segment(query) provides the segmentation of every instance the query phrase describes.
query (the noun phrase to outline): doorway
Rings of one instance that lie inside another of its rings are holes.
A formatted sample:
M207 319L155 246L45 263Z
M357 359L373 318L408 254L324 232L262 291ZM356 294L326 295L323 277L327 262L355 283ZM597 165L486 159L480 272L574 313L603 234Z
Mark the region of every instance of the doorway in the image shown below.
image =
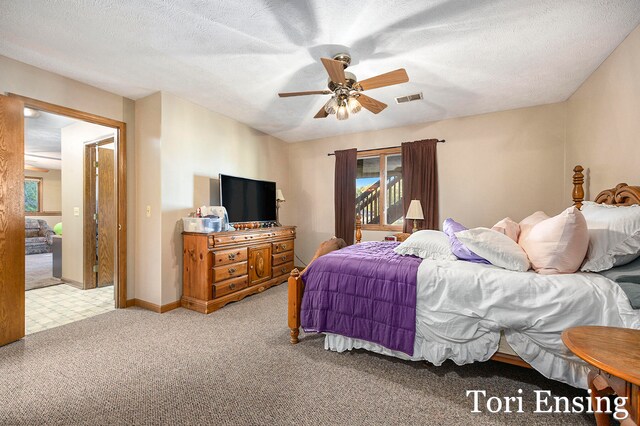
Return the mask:
M0 176L2 180L0 187L0 221L5 239L0 237L0 262L7 267L0 268L0 346L21 339L25 334L25 227L24 168L25 164L24 139L26 108L37 111L54 114L112 128L114 132L113 144L111 148L113 161L112 207L113 215L111 240L113 248L111 252L112 276L111 282L115 289L115 298L110 305L119 308L126 307L126 159L124 147L126 143L126 123L12 94L0 96L0 159Z

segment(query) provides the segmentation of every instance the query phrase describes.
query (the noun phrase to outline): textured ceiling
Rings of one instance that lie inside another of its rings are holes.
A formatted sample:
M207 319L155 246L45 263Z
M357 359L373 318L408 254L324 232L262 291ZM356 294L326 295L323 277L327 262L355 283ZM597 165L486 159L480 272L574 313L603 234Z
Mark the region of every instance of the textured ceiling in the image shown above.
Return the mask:
M160 90L171 92L287 141L298 141L340 134L398 126L561 101L567 99L640 21L640 0L504 0L356 1L334 0L321 1L99 0L70 1L54 0L0 0L0 54L136 99ZM390 105L376 117L366 110L342 123L331 117L319 121L312 118L327 96L279 99L276 92L325 89L327 76L318 58L347 50L354 57L350 70L361 79L401 67L407 68L411 83L369 91L369 95ZM395 105L394 97L423 91L424 101Z
M61 169L61 129L78 121L74 119L44 112L39 111L37 117L25 117L25 163L32 166L50 169Z

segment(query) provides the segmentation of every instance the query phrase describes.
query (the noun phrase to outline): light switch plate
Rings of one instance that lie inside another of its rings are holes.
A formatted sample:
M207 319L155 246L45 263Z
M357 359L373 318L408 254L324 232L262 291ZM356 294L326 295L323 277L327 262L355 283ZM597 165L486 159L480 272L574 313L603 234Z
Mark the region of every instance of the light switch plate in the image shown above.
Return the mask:
M146 217L151 217L151 209L150 205L147 205L146 208Z
M73 211L74 216L78 216L80 215L80 211L79 207L75 207L74 206Z

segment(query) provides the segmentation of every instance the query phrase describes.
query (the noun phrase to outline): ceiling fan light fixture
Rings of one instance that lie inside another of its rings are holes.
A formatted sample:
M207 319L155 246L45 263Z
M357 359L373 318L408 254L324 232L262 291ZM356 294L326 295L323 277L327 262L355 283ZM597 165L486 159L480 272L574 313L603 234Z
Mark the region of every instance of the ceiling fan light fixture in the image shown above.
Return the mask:
M349 111L351 114L355 114L361 111L362 107L360 103L356 98L352 96L348 99L347 104Z
M29 118L37 118L41 115L40 112L34 109L26 107L24 107L24 112L23 110L24 116L24 117Z
M336 118L339 120L345 120L349 118L349 112L347 106L345 102L343 102L338 108L336 114Z
M338 102L335 96L330 98L327 102L324 107L325 111L329 114L334 114L337 112L338 106Z

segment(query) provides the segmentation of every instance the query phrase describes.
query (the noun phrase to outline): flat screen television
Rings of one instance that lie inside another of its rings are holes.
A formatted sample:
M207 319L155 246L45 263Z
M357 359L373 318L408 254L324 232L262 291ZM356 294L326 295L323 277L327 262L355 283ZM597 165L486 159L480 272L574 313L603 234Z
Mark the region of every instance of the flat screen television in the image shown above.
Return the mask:
M230 222L251 222L256 221L263 222L276 220L276 182L256 180L220 174L219 178L220 184L220 204L226 208Z

